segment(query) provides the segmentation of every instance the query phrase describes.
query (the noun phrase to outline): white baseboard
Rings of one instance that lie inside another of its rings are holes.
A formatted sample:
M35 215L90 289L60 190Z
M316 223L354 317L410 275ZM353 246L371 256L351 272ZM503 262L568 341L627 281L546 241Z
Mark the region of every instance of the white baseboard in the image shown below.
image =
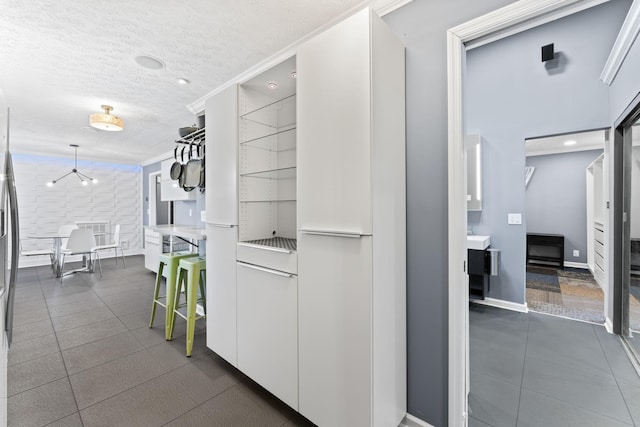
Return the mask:
M613 328L612 321L610 318L606 318L605 321L605 325L604 323L605 328L609 334L613 334Z
M406 415L398 427L433 427L432 425L420 419L409 414L406 414Z
M574 268L585 269L590 270L588 264L584 263L572 262L568 261L564 261L564 266L567 267Z
M490 298L486 298L483 300L477 300L471 299L470 301L474 303L484 305L505 309L518 312L525 313L529 312L526 302L523 304L497 299Z

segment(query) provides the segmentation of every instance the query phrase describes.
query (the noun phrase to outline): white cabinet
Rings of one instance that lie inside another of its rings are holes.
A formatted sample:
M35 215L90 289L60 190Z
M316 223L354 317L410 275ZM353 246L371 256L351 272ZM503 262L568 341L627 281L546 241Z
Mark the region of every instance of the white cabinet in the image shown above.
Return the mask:
M586 174L586 202L587 206L586 210L587 224L587 264L597 283L606 291L606 260L605 244L606 240L605 213L605 190L604 153L597 158L587 167Z
M366 8L301 46L297 52L298 207L299 385L300 412L316 424L324 426L397 426L406 413L406 245L404 47L378 17Z
M368 31L361 31L355 27L368 28L369 13L359 13L314 38L302 46L297 53L298 67L297 89L298 99L298 137L300 141L298 161L298 185L300 194L298 212L301 229L330 229L338 231L355 231L369 235L372 231L371 214L371 109L369 37Z
M179 187L177 180L172 180L170 176L170 169L175 160L171 159L161 162L161 201L190 200L196 200L196 190L188 192Z
M238 87L234 84L206 101L205 108L207 119L206 148L206 181L207 265L207 346L234 366L238 367L237 338L237 289L236 266L236 247L238 236L238 195L237 191L238 171Z
M371 321L372 237L334 237L300 233L300 245L299 272L300 283L299 302L300 412L316 424L324 426L361 426L371 425L372 360L371 356L373 335Z
M154 272L157 273L159 264L159 256L162 251L162 238L159 233L150 230L145 228L144 233L144 237L145 241L144 245L145 251L145 268Z
M207 315L206 319L207 325L207 346L234 366L237 366L236 286L236 257L237 227L206 225L207 238L206 242L207 248Z
M298 368L297 279L294 275L243 263L238 263L237 269L238 289L237 337L238 347L238 368L273 394L294 409L298 409Z
M207 124L206 145L206 222L212 224L238 225L238 190L237 186L238 176L238 87L234 85L227 88L206 101L205 108Z

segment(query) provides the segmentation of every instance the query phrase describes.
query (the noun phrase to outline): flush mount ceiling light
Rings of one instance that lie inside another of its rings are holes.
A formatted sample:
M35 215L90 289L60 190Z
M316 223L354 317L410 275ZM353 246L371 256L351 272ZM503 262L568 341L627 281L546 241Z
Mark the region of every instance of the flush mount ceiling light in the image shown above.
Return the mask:
M86 186L90 182L95 184L98 182L97 179L92 178L78 171L77 166L77 150L79 146L76 144L70 144L70 146L74 148L75 152L75 158L74 167L71 171L64 175L54 180L47 182L47 187L51 187L59 181L64 178L74 173L81 181L82 185Z
M290 73L290 77L293 79L297 78L297 72L298 71L294 70Z
M275 82L270 82L266 84L267 88L271 89L272 90L276 89L278 86L279 85Z
M110 111L114 108L105 104L100 107L106 112L102 113L94 113L90 115L90 126L101 130L112 131L119 131L123 130L124 126L122 119L110 114Z
M183 78L177 78L176 80L178 84L182 85L186 85L190 83L191 82L187 79Z

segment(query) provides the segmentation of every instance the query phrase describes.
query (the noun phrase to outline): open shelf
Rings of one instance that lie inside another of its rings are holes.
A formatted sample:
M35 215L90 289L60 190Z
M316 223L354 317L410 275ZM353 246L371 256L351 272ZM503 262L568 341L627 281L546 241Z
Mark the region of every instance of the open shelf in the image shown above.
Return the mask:
M288 167L276 169L267 170L259 171L244 173L240 174L241 177L249 178L272 179L296 179L296 166L293 167Z
M248 121L276 128L280 128L294 125L296 121L295 109L296 103L296 95L294 94L282 99L270 102L241 115L240 119L244 121Z
M239 174L238 190L239 194L239 241L248 246L264 248L269 247L291 250L291 244L282 243L294 241L297 233L296 170L297 155L296 144L297 133L296 126L296 105L295 82L289 75L291 69L295 69L295 57L278 66L265 72L240 85L239 96L238 170ZM275 90L266 87L269 81L277 81L279 85ZM244 262L259 262L248 257Z
M290 150L294 150L296 147L296 126L292 126L285 129L280 129L271 133L243 141L240 142L241 146L268 150L278 152Z
M272 238L258 239L244 241L240 243L253 245L258 246L263 246L284 249L293 251L297 251L297 240L292 238L278 237L270 237Z

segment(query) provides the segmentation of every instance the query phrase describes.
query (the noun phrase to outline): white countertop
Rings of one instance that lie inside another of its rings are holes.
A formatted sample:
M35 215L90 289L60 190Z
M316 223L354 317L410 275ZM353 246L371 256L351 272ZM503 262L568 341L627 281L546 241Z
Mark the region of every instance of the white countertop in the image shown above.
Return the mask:
M155 225L153 226L145 226L144 228L149 230L154 231L162 235L167 235L180 237L188 239L206 240L206 230L204 226L180 225Z

